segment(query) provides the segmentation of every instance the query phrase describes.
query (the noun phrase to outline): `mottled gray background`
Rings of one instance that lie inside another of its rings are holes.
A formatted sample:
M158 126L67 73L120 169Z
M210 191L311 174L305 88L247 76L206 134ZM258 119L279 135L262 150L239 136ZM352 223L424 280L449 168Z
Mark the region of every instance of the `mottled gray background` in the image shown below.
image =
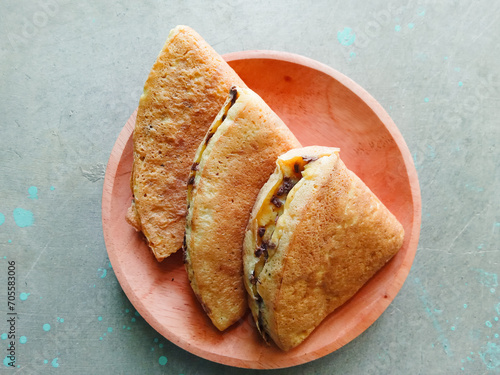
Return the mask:
M137 1L1 0L0 15L0 334L7 332L7 261L17 262L17 334L26 338L24 345L17 340L17 364L11 373L41 374L48 373L81 374L254 374L260 371L240 370L202 360L163 339L139 316L122 291L111 268L103 240L100 209L103 178L110 151L123 125L136 107L144 81L171 28L180 23L192 26L221 53L253 49L288 51L316 59L344 73L369 91L391 115L407 142L419 173L423 204L421 237L417 254L406 284L384 314L363 334L341 349L313 362L274 374L465 374L500 373L500 289L498 283L500 252L499 149L499 65L500 3L495 1L311 1ZM7 340L0 339L1 361L6 353ZM0 361L0 372L9 371Z

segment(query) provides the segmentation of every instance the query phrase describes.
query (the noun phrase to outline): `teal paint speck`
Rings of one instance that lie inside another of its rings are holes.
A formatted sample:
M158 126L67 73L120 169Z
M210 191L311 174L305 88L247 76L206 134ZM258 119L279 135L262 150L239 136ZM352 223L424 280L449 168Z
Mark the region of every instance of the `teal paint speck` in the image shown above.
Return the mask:
M401 30L401 26L400 25L396 25L395 27L395 31L398 32Z
M159 364L163 366L166 365L166 364L168 361L166 357L165 356L161 356L159 359Z
M104 268L100 268L99 267L98 272L102 273L100 274L100 278L105 278L107 274L107 270Z
M111 333L113 331L112 327L108 327L107 331Z
M51 363L54 368L55 368L59 367L58 360L58 358L54 358Z
M54 191L55 189L54 185L53 187L52 185L50 188L51 191Z
M65 322L64 321L64 318L57 317L57 321L61 323Z
M131 330L131 327L129 326L128 325L127 330Z
M123 325L122 328L125 329L126 329L126 325Z
M99 316L98 319L98 321L102 321L103 320L102 316Z
M459 87L462 87L463 86L463 82L461 81L459 81L458 84Z
M129 308L125 309L125 313L129 313L131 311L128 309Z
M2 225L5 221L5 217L1 212L0 214L0 225Z
M154 338L154 342L157 343L158 343L159 339L158 338Z
M47 332L50 331L51 327L50 324L47 323L43 325L43 330Z
M407 27L408 25L408 28L413 29L414 28L414 24L412 23L408 23Z
M7 333L2 333L1 338L2 340L6 340L8 336Z
M131 321L132 322L136 322L136 318L132 318Z
M500 368L500 347L496 343L488 342L485 348L482 348L482 352L479 352L481 359L488 369L492 370Z
M103 337L100 337L99 340L103 340Z
M451 326L451 330L454 331L455 331L456 327L455 326Z
M27 300L27 299L30 294L31 293L25 293L23 292L22 294L21 292L19 297L21 301L23 301Z
M21 344L25 344L27 341L27 337L25 336L21 336L19 340L19 341Z
M337 36L338 40L341 44L345 46L349 46L353 44L356 38L355 34L351 28L347 27L345 27L342 31L338 31Z
M466 184L465 187L469 190L476 192L483 192L484 190L484 188L476 186L472 184Z
M136 317L140 317L140 313L137 311L136 310L134 314Z
M15 208L13 212L14 219L16 224L20 227L27 227L33 225L34 221L34 216L32 212L28 210L26 210L22 208Z
M3 361L3 364L8 367L12 367L8 364L12 362L10 361L9 357L6 356Z
M425 16L425 10L423 10L419 12L418 15L421 16Z
M493 295L494 294L496 290L494 289L496 288L491 288L490 291Z
M424 103L425 101L426 103L429 102L429 98L427 97L425 97L424 99Z
M29 196L30 198L35 200L38 199L38 194L37 196L38 190L36 186L30 186L28 190Z
M497 274L494 273L490 273L482 269L475 270L479 273L478 278L478 280L483 286L491 288L496 288L498 285L498 278Z
M351 53L350 51L350 58L352 58L356 57L356 53L352 51Z
M487 327L491 328L492 327L492 323L490 321L486 321L485 324Z
M48 360L44 360L44 364L47 364L48 362Z
M8 243L12 243L12 240L10 239L9 238Z
M469 306L466 304L464 304L463 307L465 309Z
M164 343L160 343L159 346L159 348L163 348L164 345L162 344Z

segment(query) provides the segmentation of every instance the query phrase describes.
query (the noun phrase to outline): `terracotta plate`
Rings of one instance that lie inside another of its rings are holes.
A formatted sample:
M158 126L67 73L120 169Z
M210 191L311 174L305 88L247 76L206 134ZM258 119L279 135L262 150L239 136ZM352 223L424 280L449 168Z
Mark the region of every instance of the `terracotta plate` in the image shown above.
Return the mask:
M217 331L201 309L190 288L180 252L158 264L139 234L125 222L125 214L131 200L129 181L132 163L132 135L135 119L135 112L130 118L121 132L111 154L105 176L102 204L103 230L109 257L118 280L129 299L145 320L167 339L184 349L206 359L233 366L249 368L279 368L301 364L329 354L352 340L365 330L380 316L397 294L408 274L416 252L420 228L421 202L418 180L411 156L403 138L388 114L368 93L350 79L331 68L307 58L287 53L267 51L249 51L229 54L224 57L247 84L267 102L289 126L303 145L320 145L341 147L341 156L347 166L358 174L400 220L404 226L406 234L403 249L348 302L329 316L304 343L286 354L273 346L266 346L258 336L250 314L224 333Z

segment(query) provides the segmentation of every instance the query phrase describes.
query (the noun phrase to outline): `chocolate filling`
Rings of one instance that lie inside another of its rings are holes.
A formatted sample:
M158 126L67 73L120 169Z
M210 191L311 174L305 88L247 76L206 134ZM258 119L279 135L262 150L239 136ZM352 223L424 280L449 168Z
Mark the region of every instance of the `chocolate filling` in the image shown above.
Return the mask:
M295 186L296 182L297 181L293 181L288 177L284 177L282 185L281 185L276 194L278 196L282 196L289 193L290 190Z
M278 199L278 197L274 195L271 199L272 200L270 200L272 204L276 206L278 208L280 208L282 206L282 202Z
M237 88L236 86L232 86L230 90L229 94L231 98L231 106L232 104L233 106L237 99Z
M259 282L259 276L268 260L273 256L278 245L270 240L273 236L278 219L283 213L288 195L293 188L300 180L306 165L310 162L319 159L315 157L301 157L301 159L288 167L282 169L285 175L281 183L270 194L269 201L263 203L260 214L262 219L258 223L259 225L257 229L255 256L259 258L250 277L250 287L253 293L254 300L257 302L258 308L257 323L259 330L266 341L269 336L265 333L266 325L262 312L264 308L264 303L262 298L258 292L257 285Z
M205 141L205 144L208 144L210 140L213 136L215 133L214 131L212 134L212 132L208 134Z
M239 95L236 86L233 86L229 93L230 97L230 101L224 106L222 115L218 120L213 123L209 129L205 138L204 143L201 150L197 153L197 157L191 167L191 171L190 176L188 180L188 203L191 198L192 186L194 183L196 175L199 170L199 165L202 159L203 154L205 151L211 139L217 131L219 127L225 120L228 112L231 107L236 101Z
M258 236L262 238L264 236L266 229L266 227L262 226L258 228Z

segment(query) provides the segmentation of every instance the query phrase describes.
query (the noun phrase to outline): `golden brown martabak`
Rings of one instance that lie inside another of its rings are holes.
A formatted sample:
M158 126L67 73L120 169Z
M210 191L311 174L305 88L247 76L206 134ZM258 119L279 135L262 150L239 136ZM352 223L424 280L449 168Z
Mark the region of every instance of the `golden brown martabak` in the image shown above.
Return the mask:
M254 203L259 191L274 170L276 158L281 154L300 145L289 129L258 95L249 89L233 87L228 98L197 151L188 183L188 212L185 236L185 255L186 267L192 288L198 299L215 326L220 330L225 329L240 319L247 309L246 292L243 282L242 249L246 226Z
M275 170L260 192L252 212L245 237L243 258L245 286L249 295L249 305L258 328L266 342L269 337L283 350L288 350L300 344L321 322L324 318L354 295L403 245L404 229L395 217L354 173L346 168L339 156L339 150L334 148L312 146L290 151L278 158Z
M157 260L161 261L182 247L185 224L186 208L186 182L188 178L192 161L197 148L227 97L227 93L233 85L245 85L228 64L191 28L184 26L177 26L171 32L150 73L141 96L133 135L134 157L131 184L133 195L133 201L127 215L127 221L139 231L143 232Z

